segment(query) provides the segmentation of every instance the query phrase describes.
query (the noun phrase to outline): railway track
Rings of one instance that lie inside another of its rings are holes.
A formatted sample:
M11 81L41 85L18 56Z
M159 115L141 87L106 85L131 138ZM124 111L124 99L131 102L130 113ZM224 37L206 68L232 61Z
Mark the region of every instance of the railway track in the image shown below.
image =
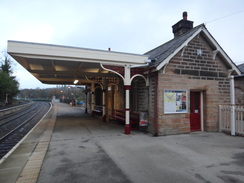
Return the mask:
M46 102L34 102L30 107L20 111L13 113L7 115L0 118L0 159L6 155L27 133L34 127L47 112L50 108L50 103Z

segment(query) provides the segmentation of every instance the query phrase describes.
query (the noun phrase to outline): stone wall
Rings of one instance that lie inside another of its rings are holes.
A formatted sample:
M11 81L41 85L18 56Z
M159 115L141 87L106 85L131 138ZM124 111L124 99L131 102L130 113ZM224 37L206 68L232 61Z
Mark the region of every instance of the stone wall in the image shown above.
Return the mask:
M148 86L146 86L145 80L141 77L136 77L133 81L132 83L130 93L131 91L130 100L130 109L134 112L138 112L148 110L148 99L149 101L148 94Z
M156 101L155 103L155 94L157 95L158 92L154 90L156 90L157 75L159 73L155 72L149 74L150 78L149 76L149 100L148 104L149 118L149 122L148 131L153 134L157 135L157 124L155 124L155 115L157 115L156 110L158 106Z
M243 107L244 103L244 76L240 76L242 77L236 77L235 80L235 101L237 105L242 105Z

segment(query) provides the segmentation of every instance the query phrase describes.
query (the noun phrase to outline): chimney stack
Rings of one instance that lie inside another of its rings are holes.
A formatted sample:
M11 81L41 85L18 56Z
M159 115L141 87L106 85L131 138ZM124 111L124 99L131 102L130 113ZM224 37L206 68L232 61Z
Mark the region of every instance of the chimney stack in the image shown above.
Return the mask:
M172 26L174 35L174 38L178 37L179 36L180 36L193 28L193 21L191 21L187 20L187 12L185 12L187 11L183 12L183 19L178 22Z

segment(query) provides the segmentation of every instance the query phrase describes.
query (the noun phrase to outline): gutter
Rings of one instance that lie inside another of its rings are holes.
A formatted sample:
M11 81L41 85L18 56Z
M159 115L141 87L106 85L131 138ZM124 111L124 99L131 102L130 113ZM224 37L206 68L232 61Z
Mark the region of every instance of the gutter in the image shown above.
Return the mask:
M148 63L141 65L135 65L129 67L131 68L144 67L146 67L150 64Z

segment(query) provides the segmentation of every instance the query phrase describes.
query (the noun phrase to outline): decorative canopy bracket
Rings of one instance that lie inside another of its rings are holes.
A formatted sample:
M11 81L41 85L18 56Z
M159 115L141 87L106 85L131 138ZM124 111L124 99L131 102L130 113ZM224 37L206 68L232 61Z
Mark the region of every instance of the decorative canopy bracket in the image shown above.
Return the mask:
M214 50L213 53L213 60L215 60L216 56L219 51L220 50Z

